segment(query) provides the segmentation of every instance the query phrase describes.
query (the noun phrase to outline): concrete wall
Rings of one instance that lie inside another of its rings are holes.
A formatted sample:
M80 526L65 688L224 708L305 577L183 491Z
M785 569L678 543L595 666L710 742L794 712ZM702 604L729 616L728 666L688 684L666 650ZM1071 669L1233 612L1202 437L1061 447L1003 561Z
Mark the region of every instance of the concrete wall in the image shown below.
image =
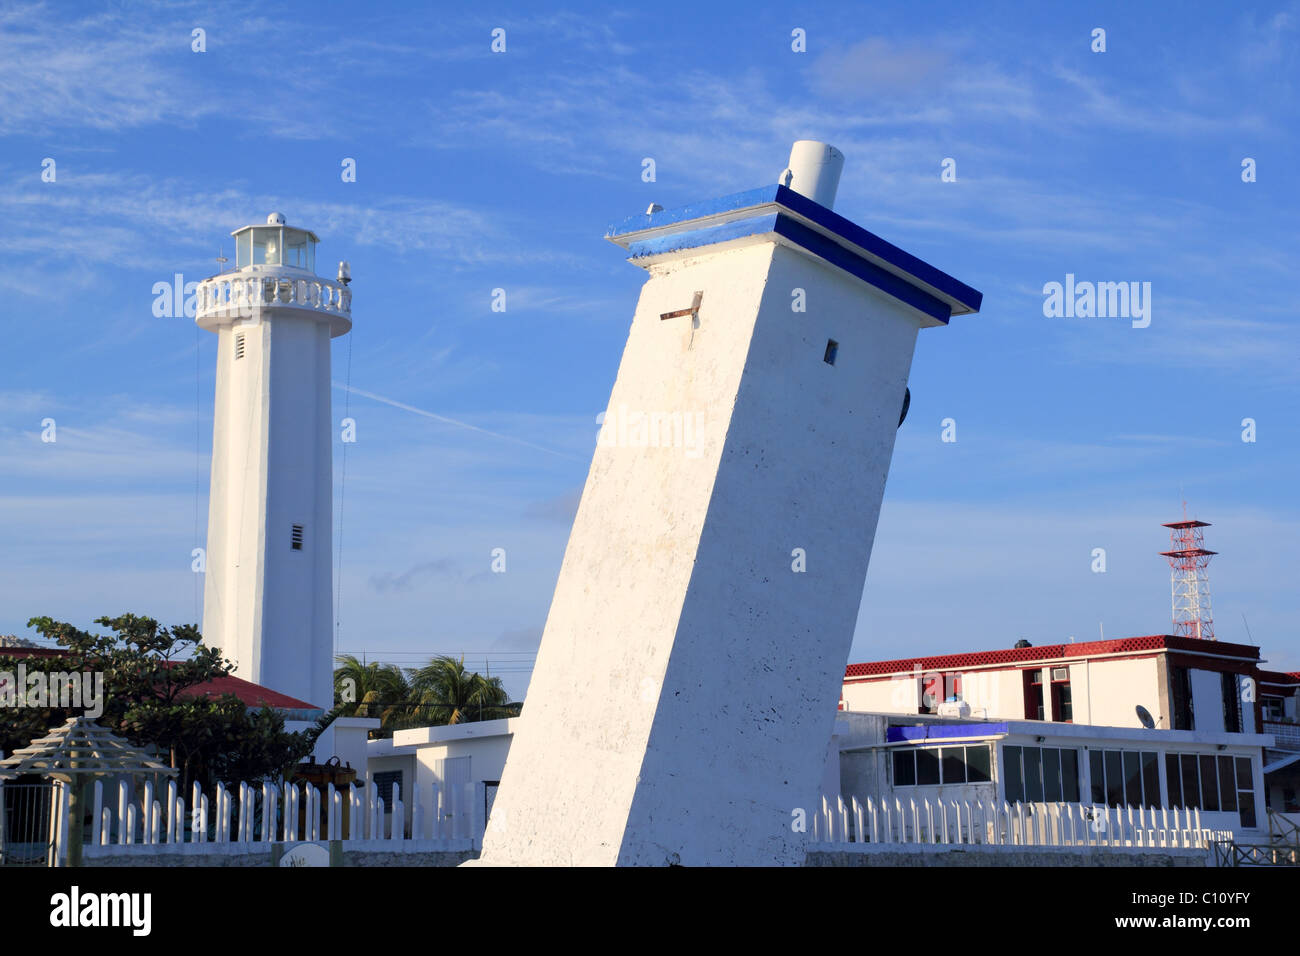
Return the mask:
M185 844L166 850L144 845L99 847L90 845L84 848L84 866L97 868L110 867L271 867L271 845L259 844ZM346 840L343 845L343 867L453 867L478 856L475 850L422 849L409 845L399 852L365 840L360 847L351 847Z
M219 329L203 624L204 638L236 663L235 675L327 710L332 706L332 449L329 322L291 310L267 309ZM291 526L304 526L303 548L291 549ZM242 336L243 358L236 358L236 338Z
M1155 719L1158 727L1168 729L1171 724L1170 716L1161 712L1161 688L1156 657L1131 659L1103 659L1070 664L1071 683L1074 706L1074 723L1135 728L1142 726L1135 710L1138 705L1145 706Z
M1156 657L1148 657L1018 665L996 668L923 672L893 676L886 680L845 681L842 694L848 709L903 714L916 714L920 701L920 688L927 675L962 673L962 698L970 705L972 717L1019 720L1026 719L1023 676L1026 669L1042 669L1048 679L1052 668L1064 666L1069 668L1074 723L1127 727L1141 727L1135 708L1141 703L1159 720L1161 713L1161 680ZM1050 720L1052 712L1050 681L1044 681L1044 706ZM1158 726L1169 727L1168 719Z
M379 729L381 722L376 718L336 718L318 741L316 759L322 762L336 756L340 759L341 764L350 766L357 771L359 781L365 779L367 766L369 735L370 731Z
M791 811L818 802L824 766L918 325L897 304L841 273L784 247L765 242L656 266L641 295L606 418L618 410L702 412L708 427L699 449L598 446L564 558L521 725L505 768L496 810L509 813L509 830L498 837L489 827L484 860L544 864L800 862L803 836L790 831ZM697 329L689 317L661 322L659 314L689 305L696 290L705 291ZM808 312L792 313L791 292L806 289ZM830 337L840 344L836 366L822 361ZM794 548L805 549L807 573L792 571Z
M1045 867L1071 866L1092 867L1205 867L1210 865L1209 850L1172 848L1168 849L1068 847L996 846L959 846L876 844L850 844L846 845L815 845L809 848L805 865L821 867L1004 867L1008 866Z
M810 846L803 865L811 867L867 867L1074 866L1106 867L1113 866L1202 867L1209 865L1208 851L1189 849L1150 850L1121 848L1100 849L1083 847L1051 848L986 846L945 847L929 845L851 844ZM160 853L100 853L87 847L85 867L270 867L270 851L261 847L257 853L212 851L211 847L199 847L209 852L192 854ZM417 851L409 852L359 851L343 850L344 867L453 867L479 856L475 851Z

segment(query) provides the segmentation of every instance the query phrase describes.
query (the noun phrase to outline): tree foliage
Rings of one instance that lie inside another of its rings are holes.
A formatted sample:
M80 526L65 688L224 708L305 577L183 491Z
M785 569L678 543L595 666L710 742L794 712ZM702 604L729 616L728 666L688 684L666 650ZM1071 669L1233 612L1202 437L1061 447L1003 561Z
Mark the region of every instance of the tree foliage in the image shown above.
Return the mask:
M334 678L338 716L377 717L381 722L380 732L385 736L396 730L414 727L452 724L517 716L520 706L511 703L499 677L488 677L466 670L463 660L448 656L433 657L426 666L408 671L391 664L366 663L351 654L338 657Z
M21 662L28 672L102 672L104 676L104 712L96 721L142 749L152 747L163 761L182 771L178 780L185 792L196 779L207 792L219 781L230 782L280 776L310 752L317 734L285 732L283 717L268 707L253 712L233 694L211 697L195 696L187 690L232 673L234 667L217 649L203 644L199 630L191 624L163 628L152 618L127 614L95 619L113 633L94 635L48 617L33 618L27 623L45 637L56 641L65 652L59 657L5 657L0 648L0 671L15 672ZM26 707L0 710L0 749L11 752L82 711Z

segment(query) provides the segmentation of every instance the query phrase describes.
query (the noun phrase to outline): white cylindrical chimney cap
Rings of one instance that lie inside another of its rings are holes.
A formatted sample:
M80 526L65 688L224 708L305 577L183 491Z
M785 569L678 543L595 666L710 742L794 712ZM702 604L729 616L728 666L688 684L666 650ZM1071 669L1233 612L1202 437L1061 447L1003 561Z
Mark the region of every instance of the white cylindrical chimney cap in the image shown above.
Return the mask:
M830 144L812 140L800 140L793 144L787 169L783 172L780 183L828 208L833 206L844 161L844 154Z

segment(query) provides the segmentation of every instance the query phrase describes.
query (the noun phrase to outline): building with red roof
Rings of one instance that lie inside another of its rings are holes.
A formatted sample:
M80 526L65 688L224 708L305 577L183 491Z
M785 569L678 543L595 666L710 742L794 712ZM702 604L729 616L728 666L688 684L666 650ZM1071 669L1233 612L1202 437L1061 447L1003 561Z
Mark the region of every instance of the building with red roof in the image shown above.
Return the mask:
M1173 635L1149 635L1097 641L1033 646L1025 642L1013 648L854 663L846 668L840 710L851 712L1087 725L1091 727L1181 731L1218 741L1225 734L1262 734L1273 738L1263 751L1261 765L1267 806L1288 813L1300 812L1300 673L1264 670L1259 647Z
M324 715L324 710L312 704L235 676L231 674L187 688L179 695L185 698L215 698L231 693L251 710L258 710L269 707L279 713L288 722L314 722ZM26 658L56 658L66 656L66 652L60 648L0 646L0 657L20 660ZM302 728L286 727L291 730Z

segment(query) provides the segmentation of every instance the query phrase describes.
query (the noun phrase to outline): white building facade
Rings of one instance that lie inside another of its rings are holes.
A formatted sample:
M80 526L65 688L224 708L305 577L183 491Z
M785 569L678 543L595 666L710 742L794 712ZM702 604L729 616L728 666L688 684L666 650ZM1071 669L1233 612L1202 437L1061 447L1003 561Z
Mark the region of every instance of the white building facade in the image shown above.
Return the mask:
M1205 828L1254 839L1267 833L1264 755L1274 738L1262 734L1120 728L1019 720L978 720L849 712L839 714L839 779L827 787L849 798L885 800L1007 804L1064 804L1164 812L1196 810Z
M846 710L914 714L938 714L944 702L964 704L964 712L980 718L1038 720L1121 727L1144 727L1138 708L1145 710L1155 728L1212 732L1263 731L1259 701L1264 686L1258 647L1168 635L1154 635L1101 641L1005 649L853 664L845 672L841 708Z

